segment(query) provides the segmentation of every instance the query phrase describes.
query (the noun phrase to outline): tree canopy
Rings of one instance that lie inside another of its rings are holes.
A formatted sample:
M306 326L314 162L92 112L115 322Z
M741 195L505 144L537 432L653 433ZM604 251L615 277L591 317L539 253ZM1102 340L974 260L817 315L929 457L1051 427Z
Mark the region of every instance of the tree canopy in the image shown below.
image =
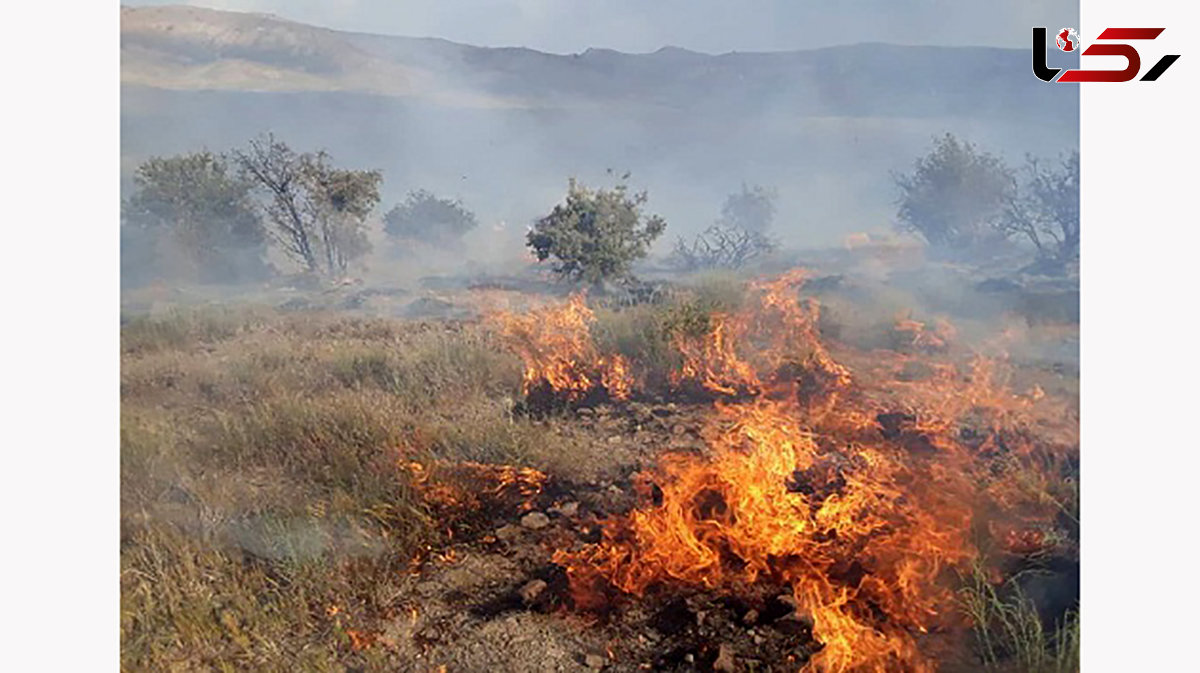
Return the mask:
M565 201L555 206L550 214L538 220L527 235L527 243L539 261L554 258L553 271L562 278L591 283L630 278L633 263L647 254L651 243L665 231L666 221L656 215L644 216L642 210L648 199L647 192L630 193L623 179L610 189L589 189L574 179L570 180Z

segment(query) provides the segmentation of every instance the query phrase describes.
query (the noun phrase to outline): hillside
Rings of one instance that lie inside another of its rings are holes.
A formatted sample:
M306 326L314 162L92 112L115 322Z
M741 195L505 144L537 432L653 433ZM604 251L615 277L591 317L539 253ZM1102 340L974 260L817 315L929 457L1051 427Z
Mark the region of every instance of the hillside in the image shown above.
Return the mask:
M904 168L935 134L950 130L1016 159L1027 152L1052 153L1078 143L1078 94L1076 88L1047 86L1029 75L1028 51L990 48L905 47L869 44L794 52L705 54L672 47L641 55L598 49L562 56L518 48L484 48L431 39L345 33L266 16L184 7L122 8L122 138L125 170L145 156L201 147L224 149L269 128L302 147L327 147L340 161L385 169L389 200L414 187L428 187L462 197L489 221L526 219L557 197L568 174L595 179L607 168L632 169L635 181L651 189L653 206L693 230L710 219L722 196L744 180L777 185L798 226L819 224L822 233L877 227L890 211L888 171Z

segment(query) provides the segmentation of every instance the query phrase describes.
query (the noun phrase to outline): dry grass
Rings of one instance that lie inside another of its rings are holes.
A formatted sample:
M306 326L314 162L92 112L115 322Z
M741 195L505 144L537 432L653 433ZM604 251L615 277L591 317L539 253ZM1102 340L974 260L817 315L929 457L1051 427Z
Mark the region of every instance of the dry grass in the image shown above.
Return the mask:
M122 669L127 670L389 670L387 648L355 648L356 633L373 631L402 608L396 598L408 561L438 533L400 460L443 458L550 465L565 450L562 440L543 426L511 416L511 401L519 390L520 364L475 327L446 324L412 324L322 316L219 310L131 320L122 330L122 517Z
M1044 624L1033 602L1019 588L1016 577L1011 578L1000 587L992 583L981 566L977 566L960 591L962 609L973 623L978 654L986 671L1020 671L1024 673L1077 673L1079 669L1080 625L1078 611L1068 611L1061 621L1049 628Z

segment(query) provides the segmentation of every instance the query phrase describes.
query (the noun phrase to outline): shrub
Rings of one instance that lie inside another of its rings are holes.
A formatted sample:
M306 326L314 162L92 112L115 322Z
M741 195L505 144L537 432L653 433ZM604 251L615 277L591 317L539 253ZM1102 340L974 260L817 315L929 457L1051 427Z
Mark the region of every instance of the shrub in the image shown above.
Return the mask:
M393 237L426 242L439 247L452 247L461 242L462 237L477 226L477 217L460 202L438 197L425 190L418 190L409 193L403 203L397 204L384 216L385 232Z
M774 252L778 247L778 243L759 231L722 225L718 222L696 236L690 245L682 237L678 239L671 257L673 264L682 270L688 271L716 269L741 269L752 261Z
M123 275L129 283L140 275L152 277L180 277L201 282L224 282L263 278L268 270L263 258L265 251L265 232L251 200L251 184L231 172L223 157L206 151L163 158L152 158L140 165L134 175L134 193L122 206Z
M1012 173L1000 159L948 134L935 141L930 153L918 159L911 174L892 176L901 191L898 214L899 226L903 229L920 234L932 246L951 249L970 248L984 241L994 232L993 224L997 216L1012 197L1014 189Z
M727 228L738 229L750 232L765 233L772 225L776 212L775 201L778 195L776 191L757 185L750 187L743 183L741 191L729 195L723 204L719 224Z
M552 257L556 260L552 269L560 278L597 284L607 280L630 279L632 264L647 254L650 245L666 229L666 222L658 215L644 216L641 210L649 198L646 191L631 195L622 181L610 189L591 190L571 178L565 202L555 206L550 214L538 220L527 236L527 243L540 262Z

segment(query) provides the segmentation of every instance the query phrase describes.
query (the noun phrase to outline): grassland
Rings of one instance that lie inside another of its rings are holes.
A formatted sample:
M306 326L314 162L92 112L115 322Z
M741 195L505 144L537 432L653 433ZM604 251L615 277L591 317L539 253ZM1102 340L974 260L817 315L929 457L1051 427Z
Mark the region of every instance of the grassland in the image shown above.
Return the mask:
M246 309L178 312L165 317L132 319L122 330L121 533L123 669L130 670L380 670L388 663L374 650L356 650L355 635L392 616L396 607L390 599L407 561L436 539L435 527L399 462L437 457L551 466L571 453L564 439L534 422L514 419L507 408L519 388L520 365L478 329L447 324L400 323L311 314L287 315Z

